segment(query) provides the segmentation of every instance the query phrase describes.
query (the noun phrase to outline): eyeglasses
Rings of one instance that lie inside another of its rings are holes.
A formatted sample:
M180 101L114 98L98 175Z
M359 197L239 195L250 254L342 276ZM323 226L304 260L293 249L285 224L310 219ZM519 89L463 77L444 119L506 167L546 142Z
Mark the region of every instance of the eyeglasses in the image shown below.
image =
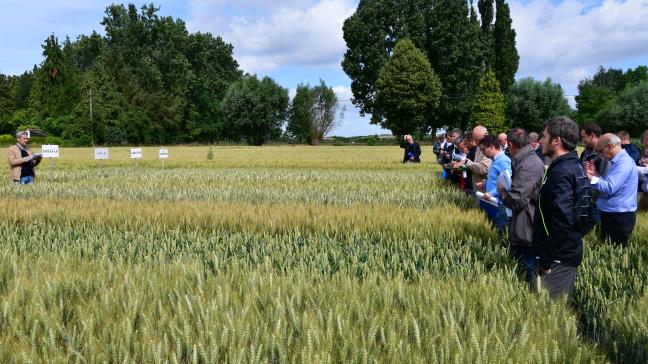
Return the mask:
M604 148L598 149L597 148L597 152L601 154L608 148L611 148L611 145L609 144L606 145L602 147Z

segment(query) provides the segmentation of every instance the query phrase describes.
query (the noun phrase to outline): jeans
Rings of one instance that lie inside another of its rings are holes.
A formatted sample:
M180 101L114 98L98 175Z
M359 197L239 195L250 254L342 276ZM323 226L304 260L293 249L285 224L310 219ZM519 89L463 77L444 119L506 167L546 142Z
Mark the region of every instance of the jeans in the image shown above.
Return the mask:
M14 180L14 183L24 185L30 184L34 183L35 179L35 177L33 176L23 176L25 177L21 177L20 180Z
M523 269L525 274L525 278L530 285L534 285L533 284L536 278L537 266L537 260L536 255L533 250L531 246L522 246L510 245L509 250L510 254L517 260Z

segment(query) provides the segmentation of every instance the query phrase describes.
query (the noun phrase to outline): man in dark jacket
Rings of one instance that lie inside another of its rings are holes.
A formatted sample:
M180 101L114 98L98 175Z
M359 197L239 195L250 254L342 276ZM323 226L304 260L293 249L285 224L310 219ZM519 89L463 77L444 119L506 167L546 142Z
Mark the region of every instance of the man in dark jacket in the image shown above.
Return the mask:
M413 137L410 135L405 135L404 140L400 145L400 147L405 149L403 163L420 163L420 158L421 152L420 145L413 141Z
M625 150L635 163L637 165L639 164L639 160L642 154L636 146L632 144L630 134L625 131L621 131L616 134L621 140L621 146L623 150Z
M512 156L512 178L511 185L508 191L499 183L497 187L501 195L501 199L506 207L512 211L511 225L508 232L510 253L522 264L527 278L530 283L534 282L536 275L536 254L532 247L533 221L537 204L537 199L545 170L542 160L538 158L533 147L530 143L529 134L523 129L514 127L507 135L508 149Z
M543 153L550 157L552 161L543 180L538 199L538 210L535 215L532 240L539 257L540 275L541 285L547 288L551 298L557 298L562 295L567 295L570 301L573 293L576 271L582 260L583 242L583 229L580 218L580 204L581 200L580 179L586 178L575 151L579 136L579 129L577 124L567 117L561 116L553 119L546 123L542 136Z

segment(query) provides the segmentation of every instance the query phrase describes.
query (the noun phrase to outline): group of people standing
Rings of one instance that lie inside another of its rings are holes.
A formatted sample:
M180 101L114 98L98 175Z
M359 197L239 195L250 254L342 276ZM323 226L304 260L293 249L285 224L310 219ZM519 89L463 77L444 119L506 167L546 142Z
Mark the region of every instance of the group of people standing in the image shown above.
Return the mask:
M569 118L562 115L548 121L540 134L519 128L514 128L497 136L490 135L485 127L477 126L464 134L457 128L439 137L434 146L434 152L443 168L443 177L458 185L467 193L475 196L481 209L485 212L497 230L508 238L510 252L521 264L533 290L540 284L547 288L551 297L556 298L563 295L572 296L577 268L581 264L583 249L583 237L598 224L602 238L621 246L627 246L636 222L638 191L648 192L648 130L643 136L644 150L640 151L629 142L630 136L625 132L603 134L599 126L592 124L581 127ZM580 156L576 153L580 141L585 148Z

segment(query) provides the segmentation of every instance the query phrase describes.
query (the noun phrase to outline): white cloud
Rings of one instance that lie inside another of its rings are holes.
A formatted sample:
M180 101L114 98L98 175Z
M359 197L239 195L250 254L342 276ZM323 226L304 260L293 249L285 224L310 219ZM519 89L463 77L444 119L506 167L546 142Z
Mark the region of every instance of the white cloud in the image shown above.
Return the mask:
M231 5L222 0L216 1L196 0L189 3L192 19L189 23L190 29L198 29L220 35L228 42L233 44L235 56L245 71L255 73L270 70L287 65L339 67L339 63L346 48L342 35L342 23L355 11L356 5L347 0L323 0L314 2L269 0L257 5L255 1L247 0Z
M546 0L511 0L510 4L514 27L517 34L517 45L521 60L518 77L531 76L538 78L552 77L553 80L561 83L568 93L575 93L578 82L585 77L591 77L598 66L624 65L624 67L635 67L628 62L639 59L644 65L648 60L648 15L648 0L605 0L599 3L589 1L567 0L557 4L553 4Z

